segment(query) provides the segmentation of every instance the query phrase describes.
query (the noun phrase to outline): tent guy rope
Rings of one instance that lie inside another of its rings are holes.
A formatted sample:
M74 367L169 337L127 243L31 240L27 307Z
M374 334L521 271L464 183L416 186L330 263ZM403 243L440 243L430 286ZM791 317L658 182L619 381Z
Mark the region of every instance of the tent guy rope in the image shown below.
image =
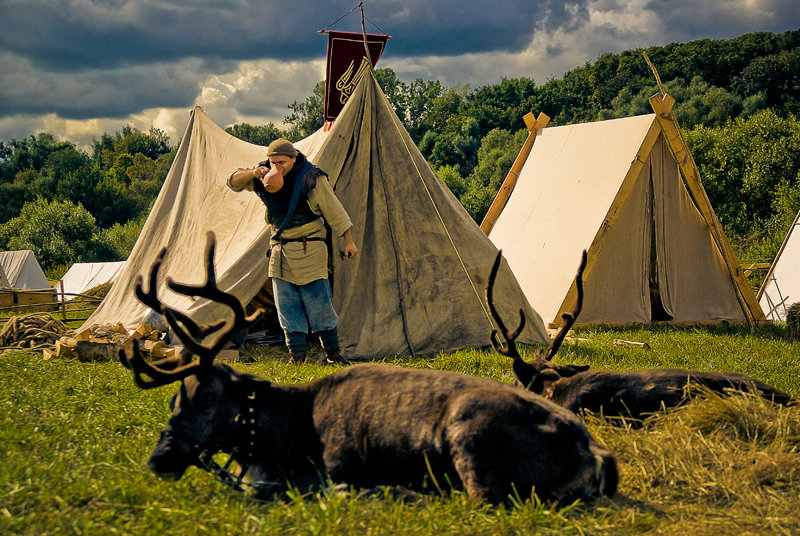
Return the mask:
M423 178L422 174L406 142L396 116L393 116L393 123L398 132L413 165L419 179L433 207L439 221L466 275L491 328L496 329L489 312L481 297L457 247L445 223L429 189ZM370 74L377 84L378 82L373 69L370 69ZM381 91L381 95L388 101L388 99Z

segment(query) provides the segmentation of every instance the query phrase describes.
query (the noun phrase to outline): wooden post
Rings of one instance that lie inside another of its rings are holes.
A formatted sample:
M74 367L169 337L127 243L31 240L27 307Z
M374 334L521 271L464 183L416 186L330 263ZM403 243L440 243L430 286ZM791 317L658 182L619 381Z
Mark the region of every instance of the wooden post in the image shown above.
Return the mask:
M67 317L65 299L63 280L62 278L59 282L61 302L61 305L63 320L65 324L67 321Z
M674 116L671 111L676 99L668 95L656 94L649 99L668 144L678 163L686 184L702 216L708 225L712 236L729 270L734 286L738 290L737 295L749 325L769 323L762 310L750 285L744 277L742 269L723 231L702 184L699 172Z
M519 174L529 155L536 137L539 130L545 128L550 119L547 115L541 112L535 122L533 113L528 113L523 118L530 133L507 175L500 189L480 226L481 230L488 236L507 202L514 188L519 177Z

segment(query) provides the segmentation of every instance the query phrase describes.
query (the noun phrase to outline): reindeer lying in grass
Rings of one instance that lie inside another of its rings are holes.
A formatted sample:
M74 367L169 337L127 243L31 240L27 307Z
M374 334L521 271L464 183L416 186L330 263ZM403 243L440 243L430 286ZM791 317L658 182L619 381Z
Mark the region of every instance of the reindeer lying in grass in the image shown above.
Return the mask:
M607 416L622 416L640 419L665 407L675 407L685 402L687 394L695 387L700 386L718 393L728 393L734 390L756 391L770 401L786 405L794 400L789 394L756 379L734 372L712 372L678 369L655 369L639 371L621 371L589 370L589 365L554 365L551 361L581 311L583 300L583 286L582 277L587 261L585 249L576 277L577 301L572 313L562 313L563 325L545 352L537 351L532 362L523 361L514 342L524 326L525 319L522 314L519 328L513 333L509 333L493 304L493 286L501 258L501 251L497 256L487 286L487 300L493 317L505 340L505 345L501 344L496 329L492 334L492 344L499 353L513 359L512 367L516 378L515 383L530 391L541 395L574 412L586 410Z
M156 295L158 272L167 249L163 250L151 268L149 291L144 291L141 276L136 285L137 298L163 315L186 346L180 356L149 364L144 361L134 340L133 348L120 354L121 363L132 370L135 384L144 390L181 382L170 404L173 413L147 463L156 476L177 481L191 464L214 471L220 480L242 490L249 488L265 499L287 490L290 482L303 491L317 487L326 473L335 482L366 488L382 485L423 489L427 482L439 487L449 483L466 491L470 498L500 503L516 492L525 498L534 490L540 498L565 502L615 493L618 480L616 460L611 452L594 441L578 416L539 396L494 380L443 371L406 369L390 365L364 364L343 368L325 377L300 385L279 385L213 361L220 350L238 331L257 321L260 311L247 318L239 299L218 289L213 265L215 242L210 232L206 251L207 283L197 286L166 282L169 288L184 295L199 296L226 304L234 313L234 322L199 326L186 315L164 305ZM229 465L221 468L211 457L218 452L230 453ZM216 338L206 346L201 341L216 332ZM232 461L241 468L230 472Z

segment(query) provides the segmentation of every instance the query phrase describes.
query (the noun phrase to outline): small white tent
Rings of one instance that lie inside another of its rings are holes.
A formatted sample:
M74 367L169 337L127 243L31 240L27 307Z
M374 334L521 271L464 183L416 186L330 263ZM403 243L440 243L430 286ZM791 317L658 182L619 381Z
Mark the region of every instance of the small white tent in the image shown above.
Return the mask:
M20 250L18 251L12 251L0 252L0 265L6 276L10 287L18 289L27 289L31 290L46 289L52 288L34 255L33 251L29 250Z
M560 325L560 313L572 310L576 293L573 278L582 250L588 250L588 263L584 273L585 300L578 324L634 324L662 321L680 325L723 322L760 323L766 320L719 224L702 187L696 167L670 111L675 99L658 95L650 100L657 114L539 129L529 123L535 141L519 172L519 176L504 208L492 207L500 216L482 227L506 257L531 304L551 326Z
M124 265L126 261L119 261L115 262L74 263L55 287L57 291L65 293L64 297L65 301L72 300L75 296L102 284L114 281L120 271Z
M7 288L11 286L10 283L7 278L3 269L2 265L0 265L0 288Z
M796 302L800 302L800 232L795 232L800 224L800 213L799 211L786 236L779 251L770 267L757 296L760 304L768 319L785 323L788 308Z

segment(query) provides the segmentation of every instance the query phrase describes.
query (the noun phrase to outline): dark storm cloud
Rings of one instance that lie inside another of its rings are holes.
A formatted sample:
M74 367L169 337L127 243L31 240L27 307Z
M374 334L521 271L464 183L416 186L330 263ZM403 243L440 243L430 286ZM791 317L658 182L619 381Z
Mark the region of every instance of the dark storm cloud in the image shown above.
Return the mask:
M254 0L226 1L184 0L168 2L77 0L4 0L0 5L0 49L28 59L42 69L54 71L78 71L82 69L110 69L128 65L177 60L186 57L214 57L239 60L274 58L286 61L311 59L325 55L325 41L315 32L329 25L353 7L353 1L285 0L267 2ZM413 0L368 2L365 11L368 19L396 38L387 51L396 56L449 55L503 50L518 51L529 43L536 23L546 19L551 29L573 20L582 10L558 2L543 0L461 0L445 1ZM360 17L357 10L333 26L333 30L360 31ZM368 31L377 32L376 28L368 23Z
M756 30L780 33L789 30L796 30L800 21L800 3L796 0L751 0L744 2L718 1L710 2L699 2L695 0L673 0L669 2L653 0L647 6L658 18L667 35L680 42L704 38L730 39Z
M286 62L324 58L327 40L316 31L331 25L332 30L362 31L358 9L337 23L337 19L353 8L354 0L266 0L1 0L0 5L0 118L17 113L36 114L54 113L63 118L119 117L148 108L190 106L208 75L220 71L221 64L272 58ZM402 2L376 0L365 5L368 32L386 31L394 37L384 57L442 56L497 51L520 51L530 42L535 25L545 19L556 26L574 19L581 10L546 0L450 0L446 1L412 0Z
M72 73L36 71L28 61L8 54L0 53L0 117L22 113L31 114L45 114L54 113L65 119L87 119L97 117L123 117L151 106L166 107L181 107L192 103L200 90L199 73L200 60L190 59L166 66L162 64L142 65L111 71L88 70Z

